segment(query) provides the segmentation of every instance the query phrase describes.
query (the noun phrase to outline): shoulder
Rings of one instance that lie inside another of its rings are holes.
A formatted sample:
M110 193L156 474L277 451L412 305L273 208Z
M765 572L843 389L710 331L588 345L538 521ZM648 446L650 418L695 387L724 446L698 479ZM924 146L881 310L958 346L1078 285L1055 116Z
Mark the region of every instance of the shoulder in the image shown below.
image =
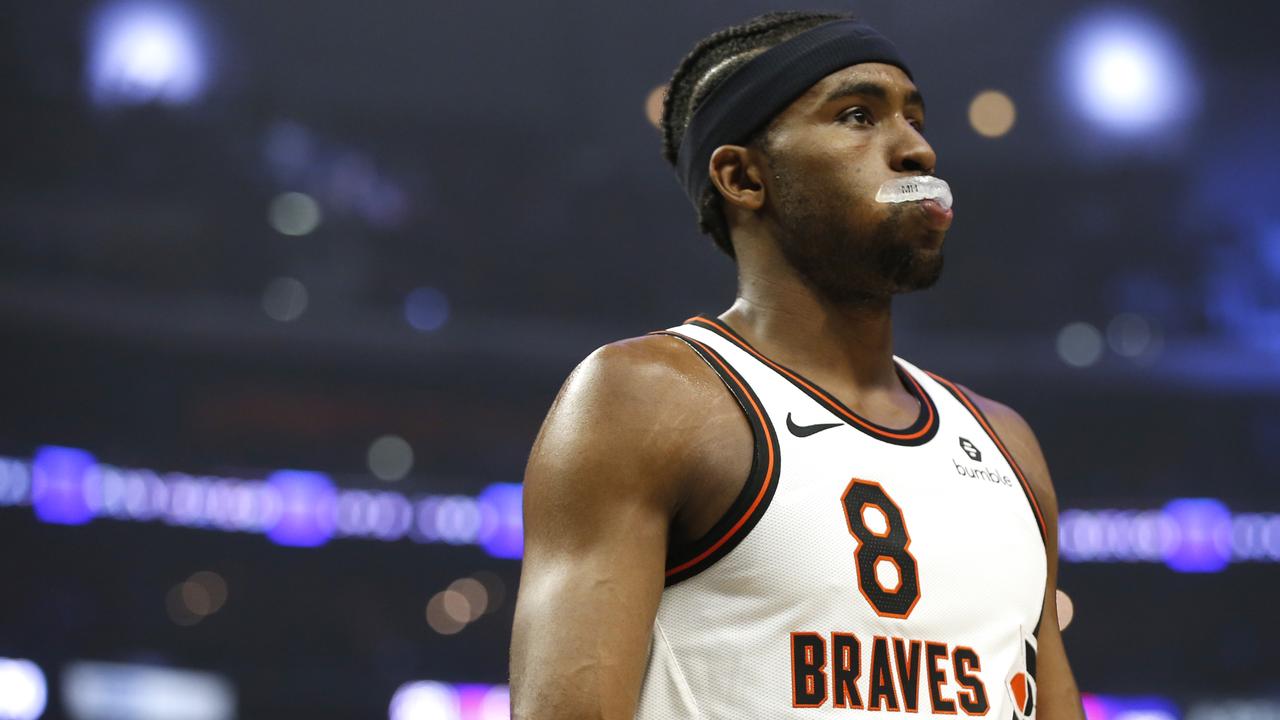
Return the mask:
M567 402L590 406L600 403L626 402L626 409L640 420L649 420L684 405L703 391L714 388L714 377L699 356L682 340L670 335L657 334L625 339L608 344L595 350L577 366L566 381L556 402L558 407Z
M678 505L682 496L682 485L713 429L707 421L732 398L725 393L717 376L685 342L670 335L649 335L610 343L592 352L569 375L551 408L534 445L526 475L526 485L550 481L558 484L572 479L593 484L592 477L608 478L612 493L633 490Z
M977 393L964 386L959 386L986 418L997 435L1018 464L1045 512L1052 512L1056 518L1056 495L1047 464L1037 437L1029 424L1017 411L1005 404Z

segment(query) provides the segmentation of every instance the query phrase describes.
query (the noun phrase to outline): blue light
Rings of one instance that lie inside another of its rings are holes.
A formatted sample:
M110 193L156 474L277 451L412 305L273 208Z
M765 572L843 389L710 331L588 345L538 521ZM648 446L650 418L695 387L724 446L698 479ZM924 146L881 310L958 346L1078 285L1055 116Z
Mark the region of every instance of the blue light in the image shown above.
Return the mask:
M405 299L404 308L405 316L408 323L417 330L427 332L438 330L447 322L449 315L449 305L447 297L440 291L431 287L420 287L410 292Z
M278 520L267 532L268 538L279 545L299 547L315 547L326 543L334 533L337 492L330 478L323 473L291 470L282 470L274 473L268 478L268 485L280 493L281 511Z
M1232 551L1232 516L1226 506L1218 500L1205 498L1175 499L1164 505L1164 515L1172 521L1177 529L1174 539L1164 551L1164 562L1173 570L1186 573L1219 572L1226 568L1231 559Z
M1186 58L1176 38L1156 20L1135 13L1110 10L1089 15L1078 21L1068 35L1063 47L1062 62L1071 92L1082 115L1100 127L1118 134L1129 135L1160 129L1188 119L1195 114L1198 96Z
M477 498L477 503L488 510L492 510L494 518L487 519L482 527L479 542L489 554L495 557L513 559L522 557L523 550L522 499L522 486L514 483L496 483L488 486Z
M208 73L203 41L191 14L172 4L138 0L109 5L94 16L90 26L87 73L88 88L92 101L103 106L148 103L183 104L195 101L204 90Z
M86 523L94 517L86 496L86 479L95 462L93 455L86 451L74 448L53 446L40 447L32 460L32 502L36 516L43 522L68 525L78 525Z

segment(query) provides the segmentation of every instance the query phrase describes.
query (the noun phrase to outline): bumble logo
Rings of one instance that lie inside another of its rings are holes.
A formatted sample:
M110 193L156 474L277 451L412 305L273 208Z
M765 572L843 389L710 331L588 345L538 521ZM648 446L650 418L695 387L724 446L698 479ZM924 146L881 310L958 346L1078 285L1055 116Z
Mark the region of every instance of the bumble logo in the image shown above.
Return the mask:
M961 476L982 479L992 483L1009 487L1013 487L1013 480L1008 475L1004 475L991 466L969 465L953 458L953 464L957 473ZM973 442L966 438L958 437L958 444L970 460L980 463L983 457L981 450Z

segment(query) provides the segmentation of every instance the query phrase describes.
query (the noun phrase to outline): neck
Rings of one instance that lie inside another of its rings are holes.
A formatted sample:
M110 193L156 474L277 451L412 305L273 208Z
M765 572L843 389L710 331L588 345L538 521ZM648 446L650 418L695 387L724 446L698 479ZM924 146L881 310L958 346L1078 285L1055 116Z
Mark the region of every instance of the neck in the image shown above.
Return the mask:
M779 257L766 265L768 272L758 272L758 263L748 262L739 264L739 291L735 303L722 317L770 357L807 375L837 378L839 383L864 388L894 388L900 386L893 361L893 344L891 302L888 298L856 303L837 303L825 298L799 276Z

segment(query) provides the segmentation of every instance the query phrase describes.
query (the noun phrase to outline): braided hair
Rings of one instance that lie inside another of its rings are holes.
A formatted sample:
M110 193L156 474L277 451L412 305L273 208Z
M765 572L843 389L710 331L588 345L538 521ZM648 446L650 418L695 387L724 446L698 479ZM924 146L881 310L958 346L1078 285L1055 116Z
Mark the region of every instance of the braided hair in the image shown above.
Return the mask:
M683 136L692 116L709 93L741 66L764 51L810 29L829 22L849 18L844 14L786 11L767 13L719 31L701 40L676 68L665 93L660 129L662 133L664 157L674 168ZM720 249L733 258L734 252L723 210L723 199L713 185L704 189L697 205L698 225L702 232L710 235ZM763 141L766 129L762 129L745 143L756 146Z

